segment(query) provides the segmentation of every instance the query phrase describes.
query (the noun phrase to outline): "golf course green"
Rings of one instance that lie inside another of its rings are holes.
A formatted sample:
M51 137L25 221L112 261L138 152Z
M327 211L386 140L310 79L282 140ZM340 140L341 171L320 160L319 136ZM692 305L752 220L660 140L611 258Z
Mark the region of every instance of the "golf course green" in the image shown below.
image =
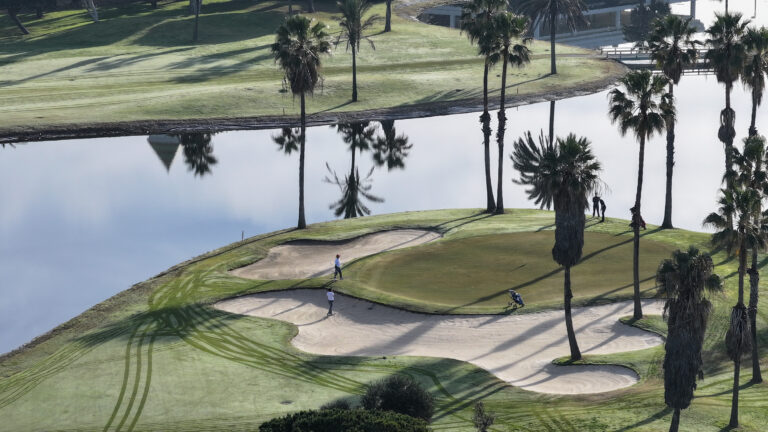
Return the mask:
M481 304L485 295L510 287L509 280L497 288L478 270L473 279L486 288L444 298L436 290L411 304L403 304L407 299L355 281L374 274L376 265L408 256L414 261L436 263L464 250L453 246L495 244L504 251L506 241L529 238L530 247L543 249L524 257L538 276L554 268L549 254L553 212L509 209L504 215L490 217L469 209L401 213L314 224L303 230L284 230L253 237L185 262L98 305L24 347L0 358L0 428L16 431L57 430L122 430L149 431L256 430L262 421L288 412L316 408L335 399L358 400L366 384L396 372L414 377L436 397L436 410L431 426L434 430L473 431L472 408L478 400L499 416L494 430L607 431L666 431L672 411L665 407L661 374L662 346L634 352L585 357L585 362L619 364L632 368L640 375L640 383L620 391L576 396L545 395L521 390L468 363L436 358L389 356L382 358L320 356L301 352L289 344L298 327L280 321L222 313L211 306L215 301L245 294L286 288L322 288L328 284L328 277L299 280L269 281L247 280L232 276L228 271L260 260L272 247L294 240L344 240L379 231L406 228L428 229L441 233L444 238L425 245L370 257L347 266L348 277L334 286L342 293L384 302L395 297L393 304L423 312L426 299L441 297L437 310L450 305L459 313L469 312L468 299ZM716 271L725 278L726 292L713 298L714 307L705 344L704 363L705 379L700 382L693 405L682 413L681 430L719 431L728 423L732 370L722 343L736 289L736 261L715 253ZM614 295L622 273L631 274L631 260L619 260L622 242L630 238L625 221L609 219L604 223L589 222L584 264L599 267L607 283L586 286L588 279L577 279L581 264L573 269L574 291L584 304ZM676 230L659 231L650 225L641 242L646 243L641 259L644 273L658 264L657 260L673 249L695 244L708 251L708 234ZM760 431L768 421L768 384L741 386L741 431ZM526 291L528 306L515 314L553 306L558 274L540 282L542 296ZM765 301L757 314L763 354L768 340ZM664 326L659 317L648 317L634 324L663 332ZM446 281L440 266L430 266L420 278ZM471 263L469 255L478 251L468 247L464 262ZM500 304L491 303L482 307L499 309ZM618 245L608 251L594 253L610 245ZM742 383L751 378L745 370Z
M509 303L508 289L516 289L529 305L556 307L562 304L563 290L563 270L551 259L551 250L554 243L554 231L542 231L479 236L435 243L374 256L349 267L348 283L360 284L371 289L433 306L440 313L449 313L456 308L501 312ZM572 283L579 288L574 297L574 304L591 304L632 297L632 275L624 267L632 258L632 242L629 236L589 232L585 234L585 245L582 259L572 272ZM655 274L659 261L670 256L674 248L668 244L648 240L641 243L642 262L640 269L641 289L645 295L652 295ZM439 310L438 305L444 306L445 310Z

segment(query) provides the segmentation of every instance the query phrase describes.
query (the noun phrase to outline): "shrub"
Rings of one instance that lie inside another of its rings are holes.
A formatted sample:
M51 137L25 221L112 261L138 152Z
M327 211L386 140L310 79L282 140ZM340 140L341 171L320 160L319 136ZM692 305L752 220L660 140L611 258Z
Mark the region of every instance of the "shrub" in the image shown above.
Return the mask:
M343 410L351 410L352 408L351 404L348 400L344 399L339 399L325 404L320 407L321 410L330 410L334 409Z
M361 400L362 407L369 410L377 410L392 411L429 421L434 411L434 398L415 381L409 377L398 375L393 375L389 377L371 384Z
M303 411L277 418L264 423L259 428L259 432L430 432L425 421L408 416L388 411L368 411L359 409L353 410L330 409L315 411Z

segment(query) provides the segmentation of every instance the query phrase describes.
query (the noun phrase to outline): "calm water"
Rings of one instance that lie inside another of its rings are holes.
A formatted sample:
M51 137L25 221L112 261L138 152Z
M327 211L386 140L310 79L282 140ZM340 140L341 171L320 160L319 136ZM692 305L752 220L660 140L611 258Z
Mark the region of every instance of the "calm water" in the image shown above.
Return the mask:
M185 259L251 235L292 226L297 222L298 154L284 155L272 139L281 131L250 131L216 134L210 143L216 161L207 175L197 176L188 170L182 146L160 148L164 163L145 137L131 137L30 143L0 149L0 318L0 352L11 350L93 305ZM458 207L485 207L482 142L477 113L441 117L395 121L395 129L412 144L403 169L373 168L370 193L385 200L381 203L367 202L373 214ZM715 137L725 92L713 77L686 76L676 91L679 113L674 191L674 223L679 227L701 231L701 220L713 209L724 165L722 145ZM622 137L606 118L607 96L603 93L556 102L555 129L557 136L572 132L589 138L603 166L608 216L627 218L636 187L637 143L630 137ZM308 129L306 165L306 213L309 224L335 218L329 205L341 198L339 187L323 181L329 174L326 163L342 177L349 171L352 156L335 128L325 126ZM647 147L643 203L644 217L650 223L660 223L663 214L665 158L665 137L654 137ZM513 140L526 130L548 129L549 102L509 110L506 155ZM508 207L531 207L522 188L510 182L515 174L505 155L504 201ZM747 133L750 97L737 85L733 96L739 140ZM363 178L375 164L370 150L357 155L356 164ZM758 114L758 130L768 132L764 110ZM731 6L745 4L751 16L752 2L731 2ZM494 186L496 151L492 144ZM701 17L707 3L698 2Z

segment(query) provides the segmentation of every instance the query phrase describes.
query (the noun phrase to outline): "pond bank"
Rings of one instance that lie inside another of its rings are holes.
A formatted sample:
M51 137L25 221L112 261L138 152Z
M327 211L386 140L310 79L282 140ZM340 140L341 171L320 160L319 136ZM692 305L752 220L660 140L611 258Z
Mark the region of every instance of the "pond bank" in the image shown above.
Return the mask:
M258 130L297 126L299 121L299 116L257 116L236 118L222 117L156 120L92 123L75 123L59 125L41 125L0 128L0 144L8 144L33 141L42 141L158 134L173 134L194 132L209 133L237 130ZM469 98L455 100L346 112L324 112L308 113L307 122L308 127L336 124L345 122L393 120L430 117L482 111L482 98ZM572 88L528 94L520 96L514 95L508 99L507 107L512 108L546 101L559 100L600 92L614 85L627 70L624 66L611 60L602 60L608 65L610 73L589 84ZM499 105L497 100L490 100L489 105L490 109L497 110Z

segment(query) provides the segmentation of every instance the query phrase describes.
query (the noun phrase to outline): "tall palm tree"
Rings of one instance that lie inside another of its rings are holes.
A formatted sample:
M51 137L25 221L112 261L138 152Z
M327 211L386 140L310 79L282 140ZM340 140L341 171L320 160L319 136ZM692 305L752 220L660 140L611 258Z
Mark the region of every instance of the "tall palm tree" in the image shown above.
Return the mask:
M514 167L521 175L514 183L531 187L526 191L530 199L542 208L550 208L554 205L555 217L555 242L552 252L553 259L564 268L564 307L567 332L572 360L579 360L581 356L576 339L571 316L571 302L572 296L570 273L571 267L577 264L581 257L584 243L585 211L588 207L588 195L597 187L600 164L592 153L589 141L583 137L577 138L572 132L564 139L558 137L556 145L541 133L537 145L529 132L516 141L511 157Z
M211 173L211 167L218 162L213 153L212 138L212 134L208 133L183 133L179 135L179 140L183 148L184 158L189 171L193 172L195 176L204 176Z
M721 111L718 137L724 145L725 153L725 176L727 187L731 184L734 175L732 164L732 151L735 134L734 124L735 120L735 113L731 106L731 95L733 84L740 76L746 59L746 48L742 42L749 20L742 20L742 14L730 14L726 12L724 15L716 14L716 20L707 30L708 37L706 42L710 47L705 57L709 65L713 67L717 80L725 85L725 108Z
M714 245L724 248L729 255L735 252L738 256L739 261L738 270L738 297L737 304L732 308L729 329L726 334L726 343L727 353L734 363L734 373L731 414L729 423L729 427L738 427L738 406L740 363L743 355L750 349L751 339L750 322L744 302L744 278L746 271L747 250L754 247L765 247L765 240L760 228L754 222L753 216L758 208L761 197L760 193L755 189L741 185L734 181L730 187L721 190L721 195L718 212L713 212L705 218L704 224L716 229L711 240Z
M659 75L654 75L648 70L627 73L620 81L622 89L618 87L609 93L610 104L609 115L612 123L617 123L623 137L630 129L639 141L638 177L632 225L634 234L633 251L634 320L642 318L642 308L640 300L639 277L639 235L641 212L641 203L645 145L646 141L655 133L660 133L664 130L666 118L675 114L670 95L664 91L669 81L666 77Z
M391 32L391 6L392 0L386 0L385 26L384 31L385 32Z
M557 74L555 44L557 28L558 24L565 24L571 31L575 30L578 24L586 24L587 22L584 16L584 12L588 10L586 4L581 0L523 0L517 8L518 12L531 18L534 26L543 25L548 25L550 32L550 52L551 74Z
M342 0L336 2L342 17L337 18L342 29L337 39L337 44L345 38L347 50L351 49L352 55L353 83L352 102L358 101L357 79L356 66L356 56L360 48L360 44L363 39L369 42L370 46L375 50L375 45L371 39L363 34L367 30L380 20L379 16L374 14L365 19L363 17L373 5L366 0Z
M330 53L330 45L325 25L300 15L293 15L286 18L285 22L277 29L276 41L271 48L275 60L284 71L284 82L290 86L292 94L300 96L300 130L299 195L299 207L298 228L302 229L306 227L304 207L304 167L306 132L306 115L305 98L306 94L312 94L316 85L320 79L321 55Z
M763 93L765 88L765 76L768 71L768 29L762 27L758 29L754 28L749 28L743 38L743 42L747 51L747 58L742 71L741 78L744 85L750 89L752 102L751 118L749 130L749 136L753 136L757 135L756 122L756 117L757 107L761 105Z
M462 6L461 23L461 28L467 35L471 43L478 45L478 54L484 57L483 88L483 111L480 117L484 139L484 156L486 191L486 213L494 213L496 206L491 178L490 157L490 138L492 131L490 125L491 119L488 108L488 79L489 69L499 61L500 41L492 27L494 23L493 18L495 14L505 11L508 7L508 0L474 0Z
M681 410L689 407L693 398L697 377L701 375L703 363L701 356L705 333L712 305L705 296L705 291L716 292L722 290L722 282L718 275L713 273L714 267L711 257L705 253L701 255L696 247L690 246L687 252L678 250L673 253L672 258L662 261L656 273L656 281L662 295L666 297L663 314L668 326L664 363L665 402L674 412L669 432L677 432Z
M503 182L503 158L504 138L506 122L505 108L506 102L506 88L507 68L508 64L519 68L524 66L530 62L530 51L526 44L531 40L524 36L528 29L529 19L509 12L497 13L493 18L494 37L498 40L499 56L502 63L502 70L500 96L500 108L498 114L498 120L499 124L497 132L498 158L497 198L495 214L504 214L503 192L502 188Z
M735 161L739 174L735 180L740 186L754 189L764 196L768 189L768 175L764 168L764 162L766 157L765 140L762 136L754 135L744 139L744 151L737 156ZM758 259L759 245L752 245L751 250L751 266L747 271L750 284L750 295L748 311L751 327L752 357L753 374L751 382L756 383L762 382L756 332L756 319L759 289L759 278ZM759 228L761 234L765 237L768 221L762 211L762 200L756 203L753 216L753 224Z
M669 80L668 91L673 103L674 85L678 85L685 68L695 63L697 54L695 36L696 30L690 25L691 17L683 19L676 15L668 15L665 17L654 21L651 33L647 42L651 57ZM672 180L674 163L675 119L673 115L665 118L667 136L666 175L666 182L664 216L661 227L667 229L673 228L672 219Z
M388 170L398 168L402 169L405 168L404 162L414 144L409 142L408 137L404 134L397 135L393 120L382 120L380 122L384 135L383 137L379 136L373 144L373 158L376 165L380 167L386 165Z

